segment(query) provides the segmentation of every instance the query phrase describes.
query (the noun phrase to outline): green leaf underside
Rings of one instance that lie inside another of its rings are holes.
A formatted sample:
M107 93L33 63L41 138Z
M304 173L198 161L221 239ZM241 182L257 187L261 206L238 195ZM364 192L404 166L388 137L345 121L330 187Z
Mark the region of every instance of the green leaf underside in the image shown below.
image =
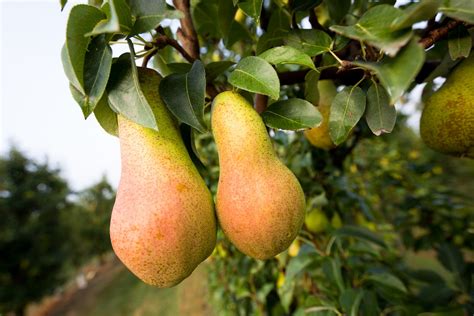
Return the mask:
M357 226L349 226L349 225L341 228L337 230L333 233L334 236L343 237L352 237L367 241L373 243L382 247L386 247L386 245L382 238L381 238L369 230L365 228Z
M391 274L387 273L382 273L380 274L373 274L366 277L366 280L369 281L373 282L384 287L386 287L392 290L398 291L404 293L408 292L405 286L401 280L397 277Z
M259 57L251 56L244 58L239 62L234 70L230 75L228 79L229 83L236 87L247 91L266 95L276 100L279 96L280 84L278 76L274 68L265 60Z
M376 83L373 83L370 87L367 93L367 108L365 113L365 117L368 125L371 130L374 134L378 136L384 133L391 133L395 124L397 112L394 106L389 104L390 102L388 94L384 88Z
M404 12L399 9L389 5L377 5L368 10L360 19L356 24L349 26L341 26L339 25L331 26L330 29L335 32L356 40L362 41L381 49L391 56L395 56L400 48L404 46L411 38L413 33L412 33L411 29L393 30L391 25L397 20L404 16Z
M397 18L393 21L391 26L392 30L398 30L406 28L411 28L413 24L422 21L427 20L431 18L436 15L438 8L440 4L440 0L424 0L420 2L413 4L403 11L404 15Z
M474 1L470 0L443 0L443 4L439 7L439 11L452 18L461 20L467 22L471 24L474 23Z
M413 39L410 43L399 52L395 58L385 57L380 63L354 62L354 64L373 71L386 89L390 96L390 103L393 104L398 100L413 81L424 63L425 57L425 50L418 44L416 39Z
M448 36L448 44L449 54L452 60L454 60L463 57L468 57L470 53L472 45L472 38L470 34L464 25L460 25L450 32Z
M205 132L206 130L203 117L204 113L205 95L205 89L206 85L204 65L199 60L194 62L193 66L188 73L180 74L172 74L162 79L159 89L161 97L171 112L182 122L191 126L201 132Z
M136 19L132 29L130 35L140 34L153 29L158 26L160 22L164 19L178 19L183 17L183 15L180 11L174 10L169 10L165 0L156 0L152 1L146 0L129 0L131 13Z
M263 2L263 0L250 0L238 3L239 8L247 15L257 21L259 21L260 13L262 8Z
M120 33L127 34L131 31L132 27L132 18L130 8L125 0L109 0L101 9L106 12L107 18L99 22L89 34L90 35L96 35L106 33Z
M310 68L316 70L316 69L312 60L311 57L301 51L290 46L279 46L268 50L259 55L260 58L264 59L268 62L275 65L282 64L293 64L305 66Z
M158 130L158 126L154 114L148 101L144 95L140 86L140 81L138 76L138 72L130 54L125 53L113 64L108 86L107 85L108 99L109 104L115 112L122 115L128 119L142 126Z
M118 128L117 115L110 107L108 103L108 98L106 94L105 94L98 103L94 110L94 114L98 122L103 129L108 133L114 136L118 136Z
M329 128L330 136L334 143L338 145L345 141L349 135L352 128L355 126L362 116L365 110L366 104L366 98L365 94L361 88L354 86L348 86L336 95L331 105L329 120Z
M286 130L298 130L315 127L320 125L322 121L322 116L317 109L317 108L307 101L302 99L293 98L286 100L278 101L270 105L262 114L264 120L266 125L272 128Z
M319 55L331 49L332 44L332 40L330 36L326 33L319 30L305 29L299 30L293 30L285 35L284 42L288 45L295 48L312 57Z
M304 89L304 96L306 100L314 105L317 105L319 101L319 94L318 83L320 75L320 73L316 71L310 71L306 74L305 78Z
M96 24L106 16L98 9L94 7L86 5L77 5L72 8L69 15L66 32L66 41L61 52L61 56L64 70L70 82L80 93L85 94L84 85L84 62L87 49L91 39L90 37L85 37L85 35L92 30L95 24Z

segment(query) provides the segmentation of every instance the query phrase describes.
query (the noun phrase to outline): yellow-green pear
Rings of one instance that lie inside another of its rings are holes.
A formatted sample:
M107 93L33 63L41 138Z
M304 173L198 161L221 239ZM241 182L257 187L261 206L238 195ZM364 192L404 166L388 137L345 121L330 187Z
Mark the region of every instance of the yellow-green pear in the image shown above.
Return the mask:
M336 87L332 80L319 80L318 83L317 88L319 92L319 101L317 107L322 116L322 123L317 127L309 129L304 132L305 136L312 145L319 148L326 150L332 149L336 146L331 139L329 132L329 122L330 110L331 104L333 100L337 93Z
M218 150L220 167L220 174L216 199L216 210L220 225L225 234L238 249L247 255L262 260L271 258L288 248L297 235L304 221L305 209L305 199L303 191L296 177L278 158L275 153L271 141L261 117L247 101L237 93L228 91L221 93L214 99L211 119L212 129Z
M160 79L159 75L151 70L140 69L141 88L155 115L159 131L143 127L118 114L118 123L122 166L120 182L111 220L110 233L113 248L117 256L135 275L148 284L160 287L172 287L190 275L195 268L212 253L216 240L216 221L211 194L190 158L183 143L177 125L161 99L158 90Z
M448 154L458 156L463 156L474 158L474 54L472 52L471 55L460 63L449 76L443 86L426 100L420 123L420 131L422 139L428 146L437 151Z
M321 210L316 208L306 214L305 223L305 225L308 230L309 231L313 233L319 233L323 232L327 229L329 225L329 221L325 213Z

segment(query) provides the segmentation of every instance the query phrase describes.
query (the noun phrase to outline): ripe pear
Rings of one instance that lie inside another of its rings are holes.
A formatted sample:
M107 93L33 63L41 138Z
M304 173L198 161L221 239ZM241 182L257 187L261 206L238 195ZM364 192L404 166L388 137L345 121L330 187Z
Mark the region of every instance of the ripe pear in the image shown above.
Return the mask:
M304 133L309 142L314 146L326 150L336 147L331 138L329 132L329 122L330 110L331 104L333 100L337 93L336 87L332 80L319 80L318 83L317 88L319 92L319 101L317 107L321 114L323 119L321 124L317 127L306 130Z
M216 221L211 194L190 158L180 135L177 125L161 99L158 90L160 76L152 70L139 69L142 91L151 107L156 119L159 131L143 127L118 114L118 124L122 166L120 182L110 224L110 235L114 251L121 261L138 277L148 284L160 287L172 287L190 275L195 268L212 253L216 240Z
M463 156L474 158L474 83L473 79L474 71L474 52L471 55L460 63L449 76L443 86L426 100L425 106L421 116L420 129L421 136L426 145L437 151L448 154L458 156Z
M245 254L254 258L263 260L271 258L288 248L297 235L304 221L305 209L305 199L303 191L296 177L277 157L264 124L260 116L246 100L237 93L228 91L221 93L214 99L212 111L211 124L219 155L220 173L216 199L216 210L219 222L225 234L236 247Z

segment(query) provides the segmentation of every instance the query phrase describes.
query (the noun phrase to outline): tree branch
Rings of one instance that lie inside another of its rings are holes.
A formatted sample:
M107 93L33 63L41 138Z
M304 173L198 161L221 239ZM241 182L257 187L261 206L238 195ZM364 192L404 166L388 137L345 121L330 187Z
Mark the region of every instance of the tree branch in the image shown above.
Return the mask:
M418 42L425 48L425 49L430 47L436 42L442 39L448 35L449 31L455 28L463 22L456 20L450 20L450 21L438 28L436 28L428 32L429 33Z
M173 0L173 3L177 10L183 12L184 16L181 20L180 18L181 28L178 29L178 38L182 44L187 53L194 59L192 60L200 59L200 52L198 38L197 34L194 27L191 15L190 8L190 0Z

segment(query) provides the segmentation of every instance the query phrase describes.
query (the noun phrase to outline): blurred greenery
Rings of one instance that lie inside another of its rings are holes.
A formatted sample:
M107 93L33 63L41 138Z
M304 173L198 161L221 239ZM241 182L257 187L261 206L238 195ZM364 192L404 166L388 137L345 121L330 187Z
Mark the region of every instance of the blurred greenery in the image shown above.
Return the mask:
M298 177L305 191L308 213L316 211L325 228L318 226L317 232L305 226L288 251L265 263L242 255L221 233L212 261L209 277L213 301L222 315L414 315L422 313L433 315L465 315L474 313L473 253L474 231L474 201L470 195L474 186L474 163L470 160L448 157L434 152L424 146L417 135L406 124L404 116L399 118L393 134L374 138L364 123L360 123L349 141L330 152L313 148L300 133L270 131L277 153ZM218 164L215 146L210 134L195 135L198 153L206 168L202 173L215 194L218 178Z
M50 294L66 281L80 266L95 256L103 254L111 249L108 234L108 224L114 199L114 191L105 179L81 192L73 192L65 179L61 177L60 170L52 168L46 163L39 163L27 157L17 149L12 148L6 156L0 158L0 232L0 251L2 258L0 262L0 313L14 310L17 315L23 315L26 304L40 299L44 296Z

